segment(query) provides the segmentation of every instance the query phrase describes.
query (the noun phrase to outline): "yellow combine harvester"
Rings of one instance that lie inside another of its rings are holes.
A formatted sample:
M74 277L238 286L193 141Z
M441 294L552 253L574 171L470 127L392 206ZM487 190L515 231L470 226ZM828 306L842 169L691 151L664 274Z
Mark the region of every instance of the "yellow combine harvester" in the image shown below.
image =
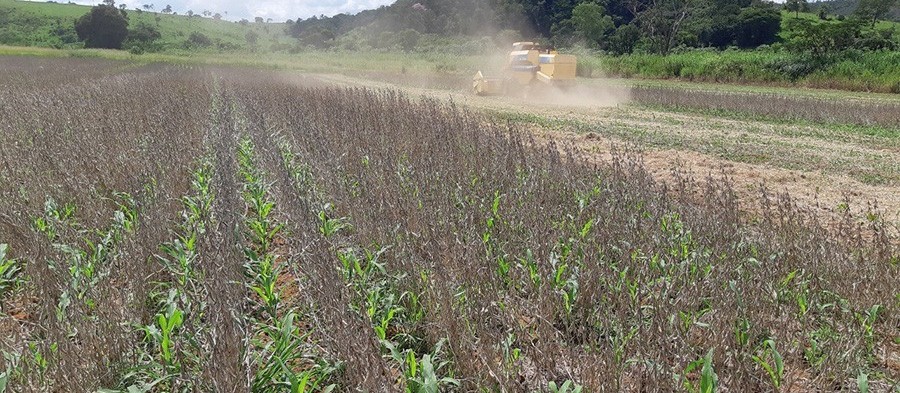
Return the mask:
M576 77L577 59L574 55L559 54L555 50L545 49L535 42L518 42L513 44L513 49L509 54L502 76L486 76L481 70L474 76L472 86L474 94L481 95L500 95L519 92L526 94L538 84L563 87L573 84Z

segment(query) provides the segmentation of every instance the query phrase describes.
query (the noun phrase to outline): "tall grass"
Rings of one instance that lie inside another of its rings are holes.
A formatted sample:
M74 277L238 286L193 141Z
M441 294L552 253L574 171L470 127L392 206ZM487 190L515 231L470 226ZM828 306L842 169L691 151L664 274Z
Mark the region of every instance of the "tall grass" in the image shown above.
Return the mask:
M676 79L691 81L771 85L785 85L821 88L889 93L900 93L900 72L896 66L900 58L900 52L894 51L860 52L849 51L826 61L774 50L738 51L692 50L663 56L655 54L635 54L620 56L599 56L587 54L579 59L583 66L580 72L584 75L599 75L631 78Z

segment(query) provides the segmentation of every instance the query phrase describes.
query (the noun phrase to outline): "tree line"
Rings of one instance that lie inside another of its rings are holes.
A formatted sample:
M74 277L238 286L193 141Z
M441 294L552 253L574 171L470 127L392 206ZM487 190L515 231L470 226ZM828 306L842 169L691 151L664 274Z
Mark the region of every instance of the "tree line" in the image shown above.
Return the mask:
M877 24L900 0L860 0L855 13L849 18L831 18L825 8L819 7L819 21L800 16L799 12L810 10L806 0L789 0L783 5L761 0L402 0L390 5L352 15L321 16L287 21L286 33L296 38L299 46L330 47L341 38L358 37L372 47L399 47L406 50L414 50L420 36L502 37L497 42L521 39L538 39L560 48L580 45L614 54L626 54L635 52L666 54L680 48L735 48L750 49L778 43L791 51L810 54L819 58L852 48L866 50L897 49L900 35L892 29L878 29ZM107 0L76 21L75 30L86 47L148 49L161 37L158 29L144 22L129 28L127 10ZM210 38L196 33L185 39L184 46L188 48L215 46ZM796 12L783 22L782 9ZM247 42L255 42L257 37L248 35Z
M391 5L353 15L342 14L331 17L320 16L288 22L287 33L308 45L326 47L337 38L354 31L364 31L371 42L389 36L381 33L426 34L445 36L480 36L511 32L521 38L539 38L556 46L565 47L579 44L617 54L640 52L666 54L679 47L695 48L704 47L722 48L733 47L748 49L773 44L782 38L782 9L801 11L807 10L806 0L789 0L785 6L761 0L449 0L400 0ZM844 36L874 35L875 22L897 5L898 0L861 0L853 18L829 21L823 28L819 23L796 23L795 37L810 32L827 42L840 30ZM826 11L821 19L829 19Z

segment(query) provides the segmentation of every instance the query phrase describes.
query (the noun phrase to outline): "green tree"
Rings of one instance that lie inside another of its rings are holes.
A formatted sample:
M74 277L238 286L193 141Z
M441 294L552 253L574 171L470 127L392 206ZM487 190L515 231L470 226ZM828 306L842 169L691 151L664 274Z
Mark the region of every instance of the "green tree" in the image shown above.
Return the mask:
M793 52L809 54L816 58L821 59L855 46L861 36L862 27L861 22L852 20L834 23L824 23L803 19L795 19L790 22L787 37L786 47Z
M854 14L865 20L871 20L872 27L874 27L878 20L883 18L894 6L898 5L898 0L860 0L859 4Z
M640 13L637 19L645 37L653 50L661 54L667 54L673 48L678 45L685 35L682 33L687 24L699 7L701 1L695 0L657 0L654 4Z
M831 11L831 9L828 4L824 4L819 7L817 14L820 20L828 20L828 15Z
M724 7L720 9L711 7L705 11L703 15L692 21L694 27L697 31L698 44L705 46L710 46L719 48L723 48L734 44L736 32L740 25L740 16L741 10L736 4L728 7Z
M738 17L738 22L735 33L736 44L742 48L754 48L763 45L767 45L776 42L781 28L781 14L776 9L769 7L749 7L742 10Z
M809 9L809 5L807 0L787 0L784 7L787 10L795 13L795 17L799 19L799 12L807 12Z
M137 47L143 50L152 50L155 42L161 37L161 34L157 28L151 24L145 22L141 22L129 30L126 46L134 48Z
M626 54L631 53L641 37L640 29L633 24L625 24L616 29L609 39L607 49L616 54Z
M122 44L128 35L128 22L122 12L114 6L105 4L92 7L90 11L78 19L75 24L75 29L79 38L85 42L85 46L89 48L98 48L121 49Z
M578 35L592 45L597 46L604 46L603 42L609 32L615 29L614 23L611 17L607 15L603 6L592 2L585 2L578 5L573 9L571 20Z

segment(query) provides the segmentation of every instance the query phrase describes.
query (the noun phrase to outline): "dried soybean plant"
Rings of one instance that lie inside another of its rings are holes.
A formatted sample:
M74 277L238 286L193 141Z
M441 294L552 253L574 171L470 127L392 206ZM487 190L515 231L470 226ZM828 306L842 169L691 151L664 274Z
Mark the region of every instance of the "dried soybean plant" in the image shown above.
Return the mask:
M2 348L7 358L1 379L13 392L58 390L275 392L342 391L729 391L890 389L900 378L896 365L898 326L898 252L875 208L862 225L850 214L840 225L828 225L786 196L761 192L759 206L740 206L727 180L693 179L676 171L664 185L644 170L639 155L618 150L607 164L588 164L573 147L535 141L526 133L451 104L384 91L337 88L287 80L276 73L231 69L197 69L154 65L104 71L95 78L31 78L0 104L5 133L0 188L0 270ZM46 61L45 68L62 68L74 60Z

